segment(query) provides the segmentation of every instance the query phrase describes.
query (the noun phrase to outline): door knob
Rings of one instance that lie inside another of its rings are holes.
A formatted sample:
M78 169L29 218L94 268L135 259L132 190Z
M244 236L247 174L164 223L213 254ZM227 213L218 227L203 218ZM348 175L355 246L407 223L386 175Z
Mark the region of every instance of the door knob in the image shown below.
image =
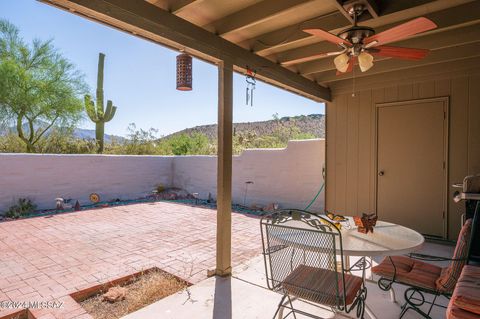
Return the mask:
M382 170L383 171L379 171L378 175L380 176L384 176L384 171Z

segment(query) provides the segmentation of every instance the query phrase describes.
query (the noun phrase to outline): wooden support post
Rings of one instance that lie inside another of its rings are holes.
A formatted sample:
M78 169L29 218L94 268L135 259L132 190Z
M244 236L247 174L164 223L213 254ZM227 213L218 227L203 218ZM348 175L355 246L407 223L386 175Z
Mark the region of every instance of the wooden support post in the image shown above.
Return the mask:
M218 68L218 149L217 176L217 240L216 263L216 275L223 276L227 276L231 275L231 219L232 175L232 134L233 100L233 63L224 61L219 63Z

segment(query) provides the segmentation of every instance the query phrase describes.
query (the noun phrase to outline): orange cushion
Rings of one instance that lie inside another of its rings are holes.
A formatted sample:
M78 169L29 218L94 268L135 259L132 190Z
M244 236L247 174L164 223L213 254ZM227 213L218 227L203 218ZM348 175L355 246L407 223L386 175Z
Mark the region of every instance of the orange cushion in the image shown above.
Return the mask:
M283 287L288 293L310 301L326 305L335 306L340 304L343 299L343 285L341 281L342 276L331 270L303 265L300 265L292 272L287 277L283 283ZM346 305L352 304L362 284L362 280L360 277L345 274ZM337 296L341 297L338 300Z
M412 270L415 260L411 258L403 256L393 256L389 258L391 258L395 266L396 274L404 274L408 273ZM393 276L394 270L392 263L388 257L387 257L378 265L372 268L373 273L383 277L390 278Z
M479 319L480 317L479 315L462 309L455 305L454 303L450 302L447 309L446 314L446 318L449 319Z
M428 289L432 290L436 290L436 281L439 277L442 271L442 268L435 265L430 264L407 257L403 256L391 256L392 261L388 258L385 258L378 266L372 267L372 272L377 275L387 278L392 278L394 273L394 269L392 262L394 263L396 270L396 281L406 284Z
M480 315L480 267L466 265L463 269L459 280L452 296L452 303L459 308Z
M468 254L468 247L472 225L472 219L468 219L462 228L459 235L457 240L457 244L452 258L454 259L449 267L445 268L445 269L437 280L436 285L438 290L444 292L452 292L459 278L463 268L466 263L466 259Z

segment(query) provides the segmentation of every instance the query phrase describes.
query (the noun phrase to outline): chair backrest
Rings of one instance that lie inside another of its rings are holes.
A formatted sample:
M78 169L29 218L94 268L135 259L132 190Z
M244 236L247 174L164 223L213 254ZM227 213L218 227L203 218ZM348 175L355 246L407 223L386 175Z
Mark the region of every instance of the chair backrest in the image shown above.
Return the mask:
M470 240L472 229L472 219L468 219L463 226L459 234L453 256L451 264L443 270L441 276L437 279L436 284L438 290L445 292L450 292L454 289L462 270L464 266L467 262L468 256L468 248Z
M345 302L345 284L341 233L331 222L317 215L299 210L284 210L262 218L261 223L261 230L268 289L276 291L293 293L292 291L301 292L300 297L325 304L335 304L341 307ZM313 290L312 284L322 288L323 294Z

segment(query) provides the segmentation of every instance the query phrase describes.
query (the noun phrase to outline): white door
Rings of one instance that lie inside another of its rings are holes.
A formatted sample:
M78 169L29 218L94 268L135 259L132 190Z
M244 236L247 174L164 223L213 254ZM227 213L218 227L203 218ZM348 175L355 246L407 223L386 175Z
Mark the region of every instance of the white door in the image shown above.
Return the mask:
M377 111L377 213L380 220L390 221L416 230L424 234L433 236L444 237L446 233L445 224L446 177L447 131L447 99L442 99L405 102L378 106Z

